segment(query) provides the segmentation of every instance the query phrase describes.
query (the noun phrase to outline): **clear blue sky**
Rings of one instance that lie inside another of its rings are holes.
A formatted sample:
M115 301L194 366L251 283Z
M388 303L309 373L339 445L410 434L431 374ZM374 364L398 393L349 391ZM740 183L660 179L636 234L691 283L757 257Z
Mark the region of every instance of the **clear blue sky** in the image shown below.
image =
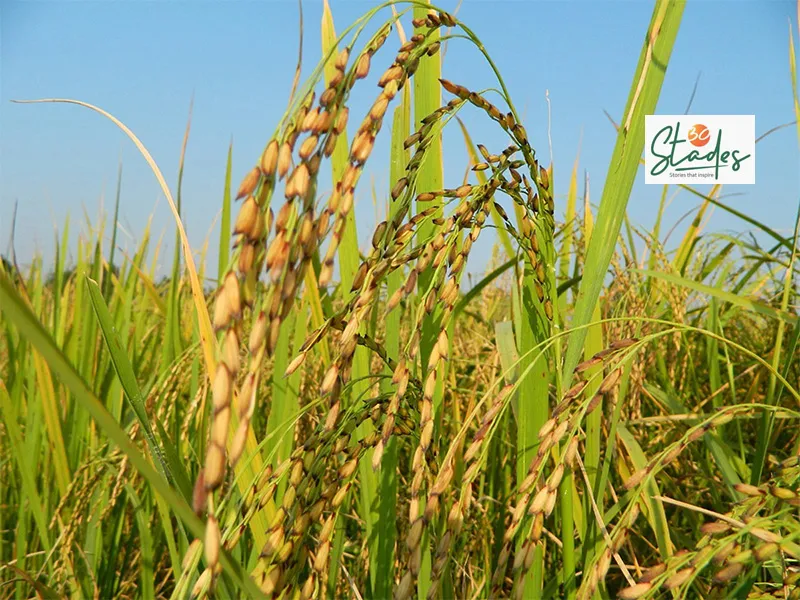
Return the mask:
M130 126L150 150L175 191L179 156L190 100L194 93L194 111L184 179L185 222L193 245L197 249L211 230L211 248L216 246L227 147L232 138L234 186L257 159L283 113L295 69L298 40L298 9L296 1L4 1L0 5L0 177L0 252L7 254L14 200L19 202L15 245L20 262L28 263L35 250L52 257L54 230L71 214L71 235L85 227L84 210L94 224L103 204L111 212L119 159L124 164L120 244L131 250L152 214L153 233L170 249L174 230L169 208L146 164L122 133L99 115L73 105L12 105L9 100L48 97L77 98L103 107ZM570 169L580 148L580 168L589 172L593 200L598 202L616 134L602 111L620 118L653 6L647 1L463 1L457 15L478 34L500 69L539 156L549 162L546 90L551 102L553 151L556 164L557 211L561 213ZM790 20L796 34L797 4L781 0L723 1L689 0L658 107L659 114L683 113L698 75L699 85L692 109L695 114L755 114L757 134L793 119L788 57ZM758 143L756 185L727 187L729 204L788 234L791 230L800 192L797 131L790 126ZM492 74L475 49L461 39L448 46L443 65L444 77L476 89L495 86ZM320 57L321 0L305 0L304 76ZM633 222L647 228L652 224L661 188L644 185L642 170L628 208ZM446 176L450 183L462 179L466 156L457 126L445 132ZM387 126L368 170L382 199L388 193ZM495 148L504 141L475 110L462 113L476 140ZM370 2L330 1L339 33L370 6ZM374 225L376 212L367 185L362 185L355 209L362 232ZM670 201L667 226L698 205L698 199L682 192ZM352 114L364 114L377 89L372 78L363 84ZM746 225L716 210L710 228L741 232ZM398 44L395 35L373 61L375 71L390 64ZM492 242L488 237L477 246L473 269L480 269ZM453 11L458 3L448 0L441 5ZM171 253L163 253L161 264L169 264ZM216 254L209 255L215 273Z

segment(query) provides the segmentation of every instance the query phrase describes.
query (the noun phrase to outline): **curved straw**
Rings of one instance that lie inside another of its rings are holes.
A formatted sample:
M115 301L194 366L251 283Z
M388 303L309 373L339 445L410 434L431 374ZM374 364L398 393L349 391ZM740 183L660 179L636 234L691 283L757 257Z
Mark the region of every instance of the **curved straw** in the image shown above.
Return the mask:
M88 108L102 115L111 121L118 127L131 139L154 173L163 193L166 197L175 219L181 240L191 283L193 299L197 313L199 331L209 382L213 381L216 367L213 345L213 334L207 307L192 255L190 246L178 211L168 186L159 168L149 152L135 134L121 121L103 109L88 103L73 99L50 98L31 100L12 100L12 102L23 104L46 103L58 103L73 104Z

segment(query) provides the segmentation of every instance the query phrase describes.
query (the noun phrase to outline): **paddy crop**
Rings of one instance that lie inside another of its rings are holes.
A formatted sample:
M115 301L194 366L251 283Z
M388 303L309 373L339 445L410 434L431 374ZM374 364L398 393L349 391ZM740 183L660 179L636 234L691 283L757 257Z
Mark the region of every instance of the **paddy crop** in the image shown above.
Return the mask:
M468 23L422 2L397 2L374 8L338 36L326 3L322 28L324 56L307 81L297 84L285 113L239 186L232 185L229 154L217 272L210 274L203 254L196 262L180 222L179 202L136 134L101 108L66 99L103 115L125 131L152 166L177 220L177 246L170 278L157 281L149 233L130 258L104 247L103 227L80 241L76 267L64 263L69 229L64 229L54 264L3 265L0 280L4 334L0 343L0 536L0 597L496 598L800 597L798 387L797 228L789 238L723 204L717 187L708 196L686 187L700 201L699 216L712 205L739 215L775 242L771 248L688 225L676 250L664 248L659 216L652 231L642 232L627 220L626 210L644 146L644 115L653 114L683 11L682 3L657 1L644 42L597 209L572 168L563 206L553 197L555 170L533 146L497 66ZM387 210L366 244L358 244L354 205L369 192L362 179L379 135L390 140L390 188L375 192ZM452 53L471 43L491 67L493 94L446 79L440 55L445 42ZM463 180L444 179L441 136L447 126L460 131L470 157ZM464 269L480 236L496 237L495 258L479 282L467 282ZM470 121L483 118L505 137L498 147L471 140ZM353 97L371 99L363 115L352 109ZM412 17L409 37L397 22Z

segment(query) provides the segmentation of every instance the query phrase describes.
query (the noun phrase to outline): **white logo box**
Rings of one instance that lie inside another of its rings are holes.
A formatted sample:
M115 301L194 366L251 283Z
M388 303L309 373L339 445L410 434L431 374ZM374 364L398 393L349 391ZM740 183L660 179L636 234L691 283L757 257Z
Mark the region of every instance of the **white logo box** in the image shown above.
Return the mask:
M645 115L645 184L755 184L755 115Z

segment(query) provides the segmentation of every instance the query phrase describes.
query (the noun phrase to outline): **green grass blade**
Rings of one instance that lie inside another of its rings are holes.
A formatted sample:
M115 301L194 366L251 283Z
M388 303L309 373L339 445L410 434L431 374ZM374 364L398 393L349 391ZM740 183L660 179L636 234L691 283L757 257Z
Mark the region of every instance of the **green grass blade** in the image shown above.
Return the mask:
M565 223L561 246L559 250L559 283L569 279L570 267L572 260L576 214L577 194L577 183L579 159L580 158L576 157L570 179L565 214ZM566 297L560 301L562 312L566 307Z
M376 598L391 598L394 581L395 548L397 532L396 518L398 486L397 469L398 464L397 451L397 439L391 437L382 457L379 484L379 512L376 524L376 538L377 552L370 567L376 574L373 592ZM409 86L404 86L401 102L394 112L392 127L390 172L390 181L395 181L403 175L408 158L408 153L402 144L408 136L411 122L411 102ZM399 311L393 311L386 316L385 323L386 338L385 345L390 357L395 360L399 359L401 342L400 338L401 316ZM387 279L387 293L389 297L403 285L403 275L398 271L391 274ZM386 366L385 371L386 378L381 383L382 392L391 393L393 387L389 378L393 372ZM388 202L388 219L394 218L399 208L398 203Z
M160 474L154 470L88 386L66 357L58 348L50 336L20 297L5 274L0 273L0 305L6 318L15 324L18 330L37 350L64 384L70 389L76 400L92 417L100 429L128 458L132 465L165 500L178 518L182 520L194 536L200 538L204 537L204 524L194 513L189 505L173 489L168 486ZM232 560L227 552L223 551L220 560L224 569L238 586L253 598L265 598L239 564Z
M168 439L162 438L165 448L161 448L151 425L145 406L145 399L139 387L135 374L102 296L98 284L90 279L86 279L89 296L115 369L130 405L143 429L150 450L157 468L167 482L177 484L185 499L191 498L191 486L185 472L172 473L165 455L167 451L174 456L171 464L179 464L180 460L176 451Z
M792 324L797 323L797 317L787 311L773 308L755 300L750 300L729 292L670 273L638 269L631 270L653 278L659 279L711 296L728 303L785 323Z
M600 473L603 419L602 411L596 410L586 417L586 433L584 463L594 500L602 512L604 504L605 485ZM582 522L584 527L581 537L583 541L584 557L591 558L598 552L604 541L600 535L589 498L584 496ZM584 346L584 359L589 359L604 348L603 330L600 322L602 315L598 304L593 311ZM585 376L588 383L585 391L586 397L592 397L598 391L602 378L602 364L586 370ZM587 246L594 233L594 222L589 203L588 189L584 199L584 236Z
M441 106L441 90L439 82L441 75L441 52L431 56L422 56L413 81L414 123L414 130L419 130L422 120ZM417 175L417 189L422 190L442 190L444 180L443 173L442 139L440 134L431 136L427 151L420 165ZM432 348L439 334L439 327L435 320L436 313L426 316L423 321L419 349L421 363L424 367L428 362ZM431 558L429 544L429 531L427 527L420 542L422 554L420 571L417 580L417 592L420 598L425 598L430 584ZM443 392L444 368L442 374L438 379L433 398L434 423L438 422ZM435 227L431 221L420 223L417 231L418 239L424 240L433 235ZM418 276L418 290L422 292L428 289L433 276L432 270L427 270ZM441 199L415 207L419 210L430 209L435 218L442 214ZM413 16L424 20L428 9L423 5L414 5ZM429 39L434 42L440 38L439 29L430 32ZM428 34L427 28L414 29L415 33ZM420 515L424 510L424 506L419 506ZM437 437L435 424L433 438Z
M230 257L231 221L231 182L232 160L232 141L228 150L226 167L220 228L218 268L217 281L221 282L227 270Z
M116 249L118 230L119 209L121 196L122 170L122 164L121 160L118 169L117 184L115 196L115 203L113 220L112 225L112 234L108 261L109 275L114 274L115 265ZM110 298L113 277L109 276L104 286L104 294L106 298Z
M644 146L644 116L654 113L669 60L679 27L685 3L659 0L655 6L624 113L625 118L613 152L600 203L597 223L587 253L584 272L572 321L573 330L569 337L562 373L565 387L571 381L572 373L582 354L586 330L580 326L589 322L601 290L607 269L613 253Z
M39 400L42 404L48 442L51 450L56 483L62 498L67 492L72 473L67 453L59 408L50 368L42 355L37 353L33 355ZM77 440L80 436L76 435L67 439Z
M37 489L35 474L36 470L31 463L31 455L25 451L23 439L24 435L19 423L19 415L15 406L10 397L3 381L0 379L0 409L2 413L5 430L8 436L13 456L18 468L22 484L22 490L25 495L35 523L43 548L51 548L48 523L40 496Z
M518 483L523 481L539 446L538 432L549 417L549 406L548 395L550 381L547 356L543 350L535 348L549 336L548 326L543 323L538 300L536 296L536 276L529 260L525 260L524 277L520 291L521 299L521 331L518 330L518 351L521 358L519 368L521 373L528 374L520 380L519 390L518 421L516 445L516 474ZM538 543L532 568L528 573L524 585L524 597L537 597L541 596L544 580L543 545ZM523 540L519 539L518 550Z
M180 271L181 267L181 230L176 226L174 255L171 273L169 280L169 290L167 302L166 331L162 354L162 372L166 372L177 357L183 350L183 344L181 332L179 297L181 285ZM192 106L190 103L189 114L183 140L179 162L177 186L175 203L178 216L180 217L182 205L182 190L186 148L191 127Z
M299 402L296 385L291 385L296 379L283 376L290 361L290 339L292 331L305 323L305 317L298 309L290 313L281 327L274 355L273 374L271 388L271 406L265 434L274 441L273 467L277 465L288 457L291 452L294 440L294 427L288 427L297 414L299 409ZM280 500L282 493L282 487L277 499Z
M788 250L792 251L792 241L782 236L770 227L758 220L737 210L734 208L720 201L711 195L705 195L691 187L681 183L678 187L685 190L698 197L751 225L762 231L774 239Z
M663 561L674 554L674 545L670 536L670 530L663 504L660 500L656 500L652 497L661 495L655 480L651 480L647 485L647 492L644 496L643 501L647 519L655 535L658 547ZM632 461L634 467L637 471L644 468L647 463L647 459L640 445L624 425L620 424L617 429L617 433Z
M62 292L64 284L64 266L67 249L68 231L69 222L67 217L65 224L64 232L60 241L58 237L58 233L56 233L54 242L55 254L55 269L53 277L53 290L54 298L52 320L53 335L57 336L64 331L61 329L62 305ZM59 342L63 342L63 338Z

